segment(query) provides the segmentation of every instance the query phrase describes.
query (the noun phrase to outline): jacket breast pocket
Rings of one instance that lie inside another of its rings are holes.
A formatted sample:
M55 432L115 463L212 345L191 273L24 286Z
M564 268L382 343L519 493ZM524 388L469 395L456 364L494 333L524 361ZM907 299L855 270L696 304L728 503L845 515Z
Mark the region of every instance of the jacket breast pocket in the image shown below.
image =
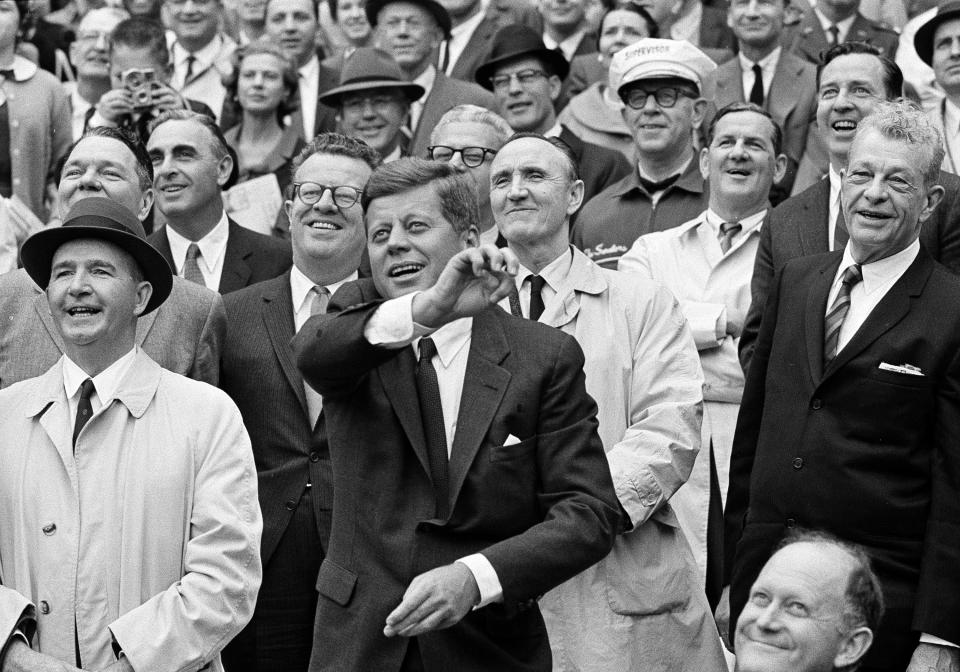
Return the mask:
M513 460L532 455L536 451L537 445L537 437L535 436L528 439L508 445L500 445L491 447L489 460L493 462Z
M357 581L357 575L353 572L342 567L328 559L324 559L320 568L316 585L317 592L342 606L347 606L351 600Z

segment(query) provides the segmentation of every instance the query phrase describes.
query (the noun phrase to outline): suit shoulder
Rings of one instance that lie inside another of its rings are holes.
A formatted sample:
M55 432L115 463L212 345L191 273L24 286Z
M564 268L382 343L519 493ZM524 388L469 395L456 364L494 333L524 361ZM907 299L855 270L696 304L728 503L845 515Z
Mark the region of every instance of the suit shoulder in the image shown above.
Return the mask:
M201 306L207 311L210 305L216 303L220 295L216 292L202 285L174 276L170 295L163 305L170 304L177 304L179 309L184 306L188 307Z
M250 230L230 220L230 231L229 235L236 236L254 248L259 249L286 251L290 251L290 245L289 241Z
M226 392L206 382L196 380L164 368L160 368L160 381L158 385L158 393L177 405L182 405L188 408L195 409L198 402L202 402L207 412L212 407L221 411L232 410L239 414L236 405ZM185 420L189 416L203 415L216 417L216 413L206 412L202 414L191 413L183 415Z

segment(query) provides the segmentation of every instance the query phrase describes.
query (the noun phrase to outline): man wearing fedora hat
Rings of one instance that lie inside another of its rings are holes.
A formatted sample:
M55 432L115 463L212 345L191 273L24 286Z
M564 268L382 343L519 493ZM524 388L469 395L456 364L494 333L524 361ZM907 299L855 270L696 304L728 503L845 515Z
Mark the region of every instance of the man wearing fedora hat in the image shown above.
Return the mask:
M956 174L960 173L960 1L952 0L940 5L936 14L918 30L914 38L914 45L919 58L933 69L935 80L946 95L937 106L928 111L930 118L940 129L944 137L945 153L942 170Z
M432 129L447 110L461 104L471 104L493 109L494 99L488 92L473 84L447 77L436 65L439 50L444 41L450 39L451 20L445 8L434 0L368 0L365 9L369 22L375 29L375 44L391 54L402 71L405 79L421 87L424 91L411 105L409 125L411 136L409 156L425 157Z
M336 108L342 131L346 135L363 141L379 152L382 162L389 162L406 155L409 148L409 140L402 129L408 117L411 103L423 95L424 88L407 80L391 55L385 51L370 47L359 47L345 61L338 86L321 95L320 103Z
M172 290L172 273L164 258L148 243L140 220L124 206L109 198L91 197L75 203L60 226L36 233L22 245L21 259L28 275L45 290L54 325L64 343L64 356L44 374L0 391L0 508L18 515L0 517L0 560L4 582L0 592L0 650L5 651L2 670L37 669L151 670L220 669L219 651L250 618L260 581L259 545L262 523L257 503L256 474L248 437L237 408L222 391L162 369L135 344L137 319L160 306Z
M570 147L576 157L581 178L584 182L584 202L629 173L630 167L623 155L619 152L583 141L557 120L554 104L560 95L562 83L569 71L569 64L560 52L546 47L540 34L526 26L512 25L501 29L494 38L488 60L476 69L475 80L494 94L497 110L516 132L534 132L550 137L558 137Z

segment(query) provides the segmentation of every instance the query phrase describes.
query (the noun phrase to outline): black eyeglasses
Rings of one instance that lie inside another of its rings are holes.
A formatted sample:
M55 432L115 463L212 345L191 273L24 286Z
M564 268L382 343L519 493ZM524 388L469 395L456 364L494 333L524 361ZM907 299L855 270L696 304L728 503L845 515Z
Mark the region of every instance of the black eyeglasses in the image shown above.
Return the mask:
M312 182L304 182L302 183L294 183L295 190L300 200L307 205L313 205L320 201L327 190L331 192L334 204L340 208L348 208L354 205L360 198L364 191L350 186L325 185Z
M692 98L697 97L693 93L685 89L677 87L662 87L653 92L649 92L641 88L632 89L626 92L623 97L626 104L633 109L643 109L649 96L654 96L655 101L660 108L670 108L674 107L681 96Z
M463 162L467 167L474 168L478 167L483 164L488 154L492 157L498 152L492 149L476 146L457 148L441 145L437 145L428 147L429 156L434 160L446 162L452 161L455 155L459 153Z
M514 73L504 74L491 77L490 81L494 89L505 89L509 87L512 80L515 77L521 86L529 85L541 78L546 78L547 74L541 70L527 69Z

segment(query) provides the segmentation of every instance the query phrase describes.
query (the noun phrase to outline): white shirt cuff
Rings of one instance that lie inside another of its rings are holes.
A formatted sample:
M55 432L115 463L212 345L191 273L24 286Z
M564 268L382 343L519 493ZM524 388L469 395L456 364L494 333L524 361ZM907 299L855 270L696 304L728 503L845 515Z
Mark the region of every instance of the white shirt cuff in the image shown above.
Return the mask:
M710 349L718 347L725 337L727 317L725 304L682 300L680 304L683 313L687 320L694 337L695 343L698 350Z
M960 648L958 645L935 636L926 633L922 633L919 642L955 648Z
M457 560L457 562L464 564L471 572L478 586L480 595L480 601L473 609L478 609L494 602L502 601L502 588L495 570L487 558L481 554L474 554Z
M420 292L415 292L385 301L374 311L364 328L364 336L370 344L398 349L410 344L415 340L435 331L413 322L412 309L413 298Z

